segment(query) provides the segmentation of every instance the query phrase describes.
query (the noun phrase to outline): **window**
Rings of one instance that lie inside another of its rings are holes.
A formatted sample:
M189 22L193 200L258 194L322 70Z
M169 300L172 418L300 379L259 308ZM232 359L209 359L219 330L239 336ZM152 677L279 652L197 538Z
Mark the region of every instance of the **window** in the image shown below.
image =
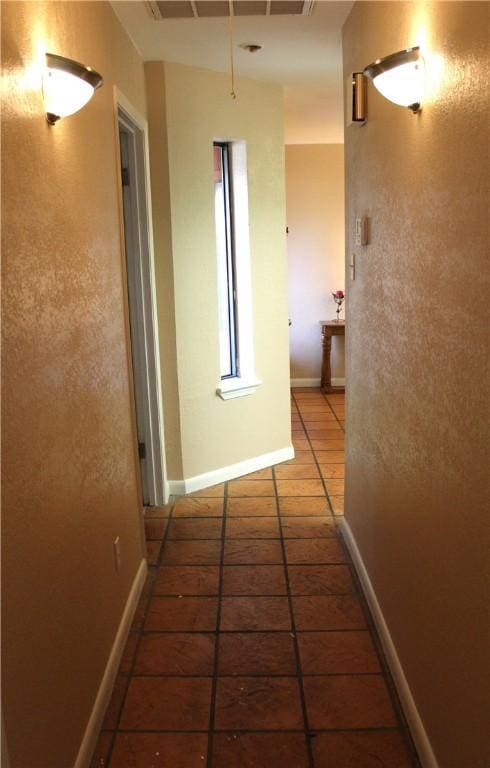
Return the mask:
M218 292L220 366L222 379L238 376L238 368L236 290L235 249L234 244L231 177L230 168L230 152L228 143L214 143L214 186L217 256Z
M224 400L252 394L261 383L254 373L252 291L248 202L247 161L245 141L231 141L217 140L213 143L214 161L214 190L217 260L217 283L219 324L220 384L216 392Z

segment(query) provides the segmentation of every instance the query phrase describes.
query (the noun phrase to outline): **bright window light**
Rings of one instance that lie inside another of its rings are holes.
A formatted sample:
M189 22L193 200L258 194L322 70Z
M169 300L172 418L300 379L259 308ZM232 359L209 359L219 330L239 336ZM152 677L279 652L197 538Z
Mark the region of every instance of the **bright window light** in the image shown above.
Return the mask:
M214 157L214 191L218 288L217 292L218 304L220 368L220 382L216 392L221 399L226 400L252 395L261 383L256 376L254 359L252 294L250 238L249 231L247 164L246 142L239 140L216 140L213 147Z
M233 229L232 190L231 162L229 144L224 142L215 142L214 147L215 214L217 255L220 360L221 379L236 376L238 371L236 288L235 283L236 268L235 263L235 237Z

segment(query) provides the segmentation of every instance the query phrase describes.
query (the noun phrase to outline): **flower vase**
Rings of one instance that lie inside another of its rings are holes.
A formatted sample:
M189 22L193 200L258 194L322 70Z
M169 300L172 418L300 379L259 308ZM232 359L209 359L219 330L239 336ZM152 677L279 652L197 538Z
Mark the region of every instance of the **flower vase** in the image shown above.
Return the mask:
M334 300L337 306L336 313L336 322L340 322L340 315L345 296L343 292L339 290L332 294Z

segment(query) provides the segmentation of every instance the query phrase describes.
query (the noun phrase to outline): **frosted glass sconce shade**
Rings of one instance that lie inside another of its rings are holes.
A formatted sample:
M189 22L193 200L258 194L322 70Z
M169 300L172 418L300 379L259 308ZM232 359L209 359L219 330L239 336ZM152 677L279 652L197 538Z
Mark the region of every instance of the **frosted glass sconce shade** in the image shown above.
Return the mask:
M78 111L88 102L95 92L103 83L103 79L100 74L78 62L58 55L46 53L46 66L43 76L43 95L47 119L50 124L54 124L59 119L73 114Z
M410 108L415 113L420 110L424 94L425 66L418 47L414 47L393 54L382 59L377 60L364 69L364 74L370 78L378 91L387 99L398 105Z

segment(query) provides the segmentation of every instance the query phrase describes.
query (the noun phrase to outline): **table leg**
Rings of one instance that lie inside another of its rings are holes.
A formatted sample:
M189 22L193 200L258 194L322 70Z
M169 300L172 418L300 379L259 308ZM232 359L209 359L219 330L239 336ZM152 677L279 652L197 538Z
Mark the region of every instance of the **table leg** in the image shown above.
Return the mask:
M325 332L323 335L323 353L321 379L321 392L328 393L332 391L331 382L331 364L330 360L331 354L331 336Z

